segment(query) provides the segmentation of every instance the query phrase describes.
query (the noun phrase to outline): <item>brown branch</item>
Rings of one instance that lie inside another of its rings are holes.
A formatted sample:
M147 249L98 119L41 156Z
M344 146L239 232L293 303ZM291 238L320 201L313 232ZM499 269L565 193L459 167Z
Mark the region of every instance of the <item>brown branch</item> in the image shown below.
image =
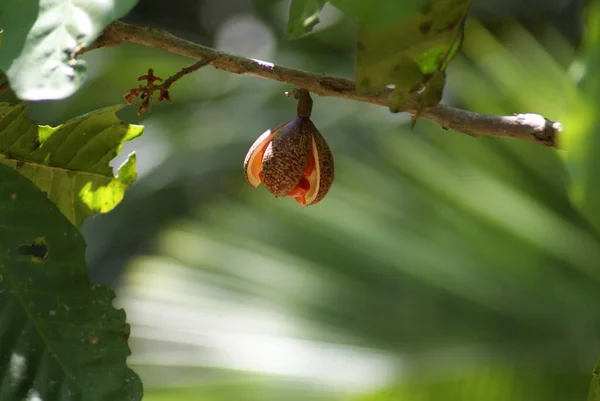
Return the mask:
M354 82L346 79L311 73L284 67L223 52L179 38L167 32L150 28L137 26L115 21L108 26L96 42L91 47L80 49L79 54L101 47L118 45L125 42L129 42L166 51L200 61L204 61L218 69L238 74L252 75L285 83L305 89L318 95L348 99L387 107L385 93L364 95L357 93ZM421 112L420 117L433 121L448 129L474 136L488 136L507 137L535 142L546 146L557 147L557 135L563 130L560 123L550 121L539 115L533 114L520 114L512 116L498 116L476 113L440 104L428 110ZM418 111L418 103L409 103L405 111L415 115Z

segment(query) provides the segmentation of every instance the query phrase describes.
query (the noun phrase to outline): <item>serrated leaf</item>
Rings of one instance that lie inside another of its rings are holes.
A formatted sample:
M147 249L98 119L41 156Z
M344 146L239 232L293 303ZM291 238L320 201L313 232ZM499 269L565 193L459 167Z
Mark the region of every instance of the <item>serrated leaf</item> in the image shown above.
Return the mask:
M0 70L6 71L12 88L20 99L27 100L60 99L71 95L81 86L85 78L86 66L84 61L74 59L73 55L79 47L90 45L110 22L123 16L136 4L138 0L9 0L0 7L0 26L3 30L3 41L0 47Z
M131 156L120 169L117 178L113 173L113 169L108 163L120 153L123 143L142 135L143 126L130 125L120 120L115 114L123 105L105 108L74 119L58 127L40 126L26 116L27 106L23 104L15 105L0 102L0 162L13 168L37 185L69 220L74 226L80 226L86 217L93 214L109 212L122 200L126 189L136 178L135 158Z
M392 111L403 111L407 102L414 97L421 97L418 102L422 109L433 106L439 102L445 81L443 74L448 64L459 50L463 37L464 21L470 5L470 0L430 0L415 13L408 17L398 18L394 24L376 28L362 24L359 30L357 43L356 82L360 93L381 92L392 86L393 91L389 99L389 106Z
M105 287L90 285L85 258L85 243L81 235L43 194L28 180L9 167L0 164L0 311L0 401L37 400L85 400L110 401L141 400L142 386L139 378L125 363L130 351L127 343L128 327L125 321L125 311L112 308L113 291Z
M313 28L319 21L318 15L325 4L327 0L292 0L289 11L289 16L286 28L286 35L291 39L296 39L309 32L312 31Z

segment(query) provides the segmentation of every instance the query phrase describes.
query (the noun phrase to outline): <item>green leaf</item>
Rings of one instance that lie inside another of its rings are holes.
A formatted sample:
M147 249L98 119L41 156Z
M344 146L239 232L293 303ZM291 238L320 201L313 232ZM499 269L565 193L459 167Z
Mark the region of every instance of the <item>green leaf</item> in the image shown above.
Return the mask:
M35 122L26 117L27 106L23 104L15 105L0 102L0 163L12 167L37 185L69 220L74 226L80 226L86 217L93 214L110 212L123 198L125 190L136 178L135 157L131 155L119 170L119 175L115 177L109 163L121 150L123 143L142 135L143 126L130 125L120 120L115 113L125 105L109 107L81 116L57 127L37 126Z
M331 0L332 4L348 16L356 20L360 25L368 27L382 27L397 22L410 16L423 8L428 0L406 0L402 1L394 0L373 0L369 1L359 0Z
M73 55L79 47L90 45L110 22L123 16L136 4L138 0L9 0L0 7L0 26L3 31L3 40L0 49L0 70L6 71L12 88L20 99L27 100L60 99L70 96L81 86L85 78L86 66L84 61L74 59Z
M421 110L434 105L440 101L445 81L444 71L461 46L463 35L464 23L470 4L470 0L432 0L408 17L404 16L397 16L394 24L376 28L365 24L360 26L357 44L356 81L360 93L381 92L392 86L393 90L389 99L390 109L395 112L402 111L410 99L418 96Z
M600 102L600 1L592 1L588 4L586 33L584 55L584 68L585 74L580 81L581 99L572 102L563 119L565 131L561 139L560 146L567 150L564 154L571 180L570 185L570 197L596 229L600 232L600 211L598 207L600 200L600 182L597 177L600 169L600 120L597 113Z
M289 38L292 39L298 38L311 31L313 28L319 21L318 15L327 0L293 0L290 6L288 22L286 28L286 33Z
M0 399L4 401L33 400L94 400L101 401L141 400L142 388L139 378L125 363L130 351L127 343L129 327L125 322L125 311L112 308L113 293L109 288L90 285L85 258L85 243L81 235L43 194L28 180L7 166L0 165L0 242L2 250L0 254Z

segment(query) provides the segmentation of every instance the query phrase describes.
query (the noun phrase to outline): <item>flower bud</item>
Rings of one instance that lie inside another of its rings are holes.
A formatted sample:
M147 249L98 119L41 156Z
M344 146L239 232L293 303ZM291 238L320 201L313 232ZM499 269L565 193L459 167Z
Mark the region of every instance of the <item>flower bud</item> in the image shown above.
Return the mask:
M246 156L244 163L245 175L248 182L255 187L262 184L276 197L285 196L293 197L300 204L306 206L319 202L327 193L333 181L334 175L334 167L332 154L325 140L309 118L310 110L306 113L306 109L299 106L299 116L273 130L268 130L264 133L254 142Z

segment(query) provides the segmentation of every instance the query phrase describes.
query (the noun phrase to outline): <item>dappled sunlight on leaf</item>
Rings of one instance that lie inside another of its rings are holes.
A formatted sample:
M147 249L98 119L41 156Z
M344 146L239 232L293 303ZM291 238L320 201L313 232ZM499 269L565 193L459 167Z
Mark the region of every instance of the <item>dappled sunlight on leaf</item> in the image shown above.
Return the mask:
M37 126L35 122L26 117L27 106L1 103L0 108L3 117L0 121L0 163L12 167L36 184L74 225L79 226L87 216L97 213L105 213L113 209L123 198L125 189L136 179L135 155L131 155L118 170L118 177L114 176L109 162L117 156L125 141L129 141L141 135L144 127L125 123L116 116L116 112L124 107L123 105L111 107L92 112L67 122L57 127Z

